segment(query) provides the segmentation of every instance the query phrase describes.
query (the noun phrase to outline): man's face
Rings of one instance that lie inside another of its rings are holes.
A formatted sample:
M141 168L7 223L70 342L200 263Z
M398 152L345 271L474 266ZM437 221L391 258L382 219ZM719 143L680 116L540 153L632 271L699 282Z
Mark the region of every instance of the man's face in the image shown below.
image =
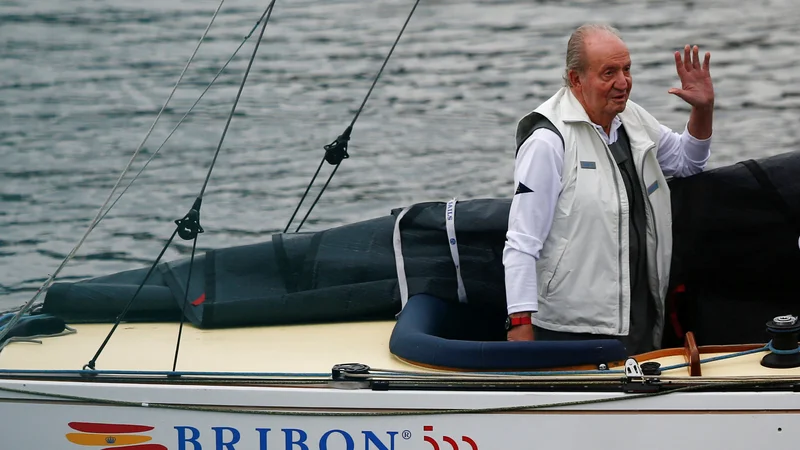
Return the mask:
M627 47L620 39L613 35L606 33L596 33L586 37L584 52L586 64L584 73L572 73L571 78L577 96L581 101L590 119L603 126L606 120L610 125L610 121L615 115L624 111L632 86L632 80L630 72L631 60Z

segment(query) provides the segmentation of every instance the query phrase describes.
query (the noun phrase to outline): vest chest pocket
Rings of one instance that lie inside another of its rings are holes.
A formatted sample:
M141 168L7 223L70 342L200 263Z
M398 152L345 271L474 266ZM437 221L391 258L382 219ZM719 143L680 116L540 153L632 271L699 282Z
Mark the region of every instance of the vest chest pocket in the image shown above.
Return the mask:
M592 220L607 220L617 214L618 204L618 198L614 175L617 167L609 167L609 161L600 159L603 155L598 155L590 159L585 157L578 160L575 172L573 199L570 210L579 209L582 218Z

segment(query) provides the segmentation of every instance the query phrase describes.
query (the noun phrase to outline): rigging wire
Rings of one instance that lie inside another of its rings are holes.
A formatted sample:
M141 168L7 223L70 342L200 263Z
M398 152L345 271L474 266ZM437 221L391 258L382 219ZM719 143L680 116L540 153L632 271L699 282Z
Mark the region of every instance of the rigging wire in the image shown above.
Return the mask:
M160 145L148 159L115 200L108 208L98 222L102 221L105 217L139 177L150 163L157 155L171 137L188 116L194 109L207 92L253 34L264 19L266 15L270 12L274 3L270 3L256 22L252 28L225 63L218 71L191 107L186 112L180 120L176 124L171 131Z
M230 113L228 117L222 134L202 187L197 198L202 198L209 181L225 137L242 93L243 89L262 39L273 10L274 4L276 0L271 0L268 8L268 12L264 21L262 27L259 37L255 44L252 55L249 61Z
M107 215L145 169L192 110L258 26L258 21L230 58L215 76L197 100L185 114L163 142L109 207L108 205L154 128L172 98L221 8L225 0L221 0L189 60L183 69L174 87L150 128L116 182L112 190L83 236L75 247L36 293L17 313L0 333L0 341L18 321L20 317L28 311L42 292L49 287L58 274L74 256L89 234ZM262 29L230 113L201 190L192 207L185 217L175 221L177 227L154 262L143 281L120 315L106 338L91 361L85 366L94 369L94 364L150 275L177 234L184 239L194 239L192 261L195 255L197 234L204 232L199 223L199 212L204 194L242 92L243 88L273 9L276 0L272 0L259 21L265 18ZM296 230L300 229L319 200L338 169L342 159L349 157L347 147L351 131L367 102L418 5L420 0L416 0L398 35L356 113L344 133L333 142L325 147L326 152L312 180L298 205L298 210L318 174L324 161L335 164L334 169ZM182 315L174 365L179 351L181 332L185 318ZM296 209L286 229L296 217Z
M332 142L324 147L325 153L321 161L292 215L283 232L286 233L294 220L302 204L305 200L311 187L314 183L325 161L335 166L324 185L295 231L298 232L318 202L337 170L343 159L349 158L347 151L348 143L353 128L383 71L386 66L418 5L420 0L416 0L390 50L385 58L381 67L374 78L371 86L364 98L360 106L352 119L350 124L341 135Z
M271 0L266 17L263 23L259 37L255 44L252 55L249 61L241 83L216 150L200 192L193 207L189 214L191 215L193 211L197 210L197 221L196 226L199 227L199 213L201 201L209 181L223 143L233 117L244 87L264 34L266 28L274 8L274 4L276 0ZM185 321L185 312L188 301L188 295L192 272L192 268L195 255L197 240L197 233L195 229L191 257L189 263L189 271L187 279L177 340L173 364L173 371L175 371L180 347L182 331ZM182 225L177 221L179 227Z
M190 283L192 275L193 263L195 257L197 241L196 236L193 242L187 278L186 287L184 294L184 296L180 322L177 338L175 352L173 361L172 372L176 371L177 363L181 340L183 327L185 321L186 307L188 303L188 296Z
M104 210L111 200L134 161L141 151L178 87L182 80L184 75L197 53L200 46L205 39L221 8L225 0L221 0L189 59L184 67L167 99L161 108L150 128L123 170L108 196L98 211L96 215L79 241L57 268L46 280L29 301L25 303L21 309L12 318L7 327L0 331L0 342L16 324L22 315L26 313L33 305L43 291L50 287L56 277L77 252L93 229L95 228Z
M262 21L271 9L274 3L271 3L255 23L252 28L232 54L219 70L201 93L197 99L176 124L164 140L143 165L113 202L105 210L100 218L91 225L91 231L104 220L108 214L122 198L151 162L155 158L184 121L199 103L200 101L217 80L222 73L232 61L244 45L252 36ZM11 310L2 311L2 313L14 312L20 310L16 308L9 309ZM37 307L34 304L33 308Z
M194 259L198 234L205 232L200 224L200 211L203 197L222 146L240 98L242 92L274 7L275 0L271 0L266 16L263 22L259 37L255 45L224 128L202 187L189 212L182 218L175 221L176 228L151 266L148 272L121 313L116 319L114 324L104 340L92 358L84 367L94 370L97 360L128 311L142 288L172 242L176 234L185 240L193 240L192 254L188 266L192 267ZM176 351L173 364L176 365L180 344L180 340L185 319L185 310L188 297L185 297L184 301L176 346ZM187 296L191 279L191 269L188 275L185 295Z

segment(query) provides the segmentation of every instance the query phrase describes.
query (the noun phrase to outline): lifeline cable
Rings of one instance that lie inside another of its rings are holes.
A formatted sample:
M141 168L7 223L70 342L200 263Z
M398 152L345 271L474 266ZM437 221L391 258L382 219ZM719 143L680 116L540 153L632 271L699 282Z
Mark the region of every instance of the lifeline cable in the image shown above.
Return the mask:
M204 412L285 416L348 417L411 416L422 416L459 414L497 413L545 409L607 403L662 396L674 393L700 391L716 388L762 387L787 384L784 380L759 381L740 381L712 384L700 384L679 387L672 389L636 394L628 394L621 396L526 405L478 408L450 408L434 410L348 411L293 411L270 409L249 409L233 407L204 406L113 400L19 389L0 386L0 391L18 394L40 396L58 399L116 406L139 407Z
M320 162L318 167L285 228L283 232L286 233L305 199L310 189L317 177L324 162L327 161L335 167L302 220L295 231L298 232L321 197L337 170L340 164L343 159L350 158L347 152L348 142L354 125L361 113L377 82L380 77L419 3L419 0L416 0L390 50L385 58L381 67L374 78L371 86L346 130L332 142L324 146L325 153Z

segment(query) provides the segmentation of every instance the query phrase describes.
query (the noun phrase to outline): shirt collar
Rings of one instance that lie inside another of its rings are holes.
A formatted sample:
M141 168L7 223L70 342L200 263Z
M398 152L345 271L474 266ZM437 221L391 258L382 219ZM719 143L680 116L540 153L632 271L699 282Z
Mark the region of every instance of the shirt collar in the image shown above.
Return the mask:
M604 140L607 145L610 145L616 142L618 138L618 130L622 123L618 115L616 115L612 120L610 131L610 135L607 135L603 127L592 122L592 125L599 131L601 136Z

